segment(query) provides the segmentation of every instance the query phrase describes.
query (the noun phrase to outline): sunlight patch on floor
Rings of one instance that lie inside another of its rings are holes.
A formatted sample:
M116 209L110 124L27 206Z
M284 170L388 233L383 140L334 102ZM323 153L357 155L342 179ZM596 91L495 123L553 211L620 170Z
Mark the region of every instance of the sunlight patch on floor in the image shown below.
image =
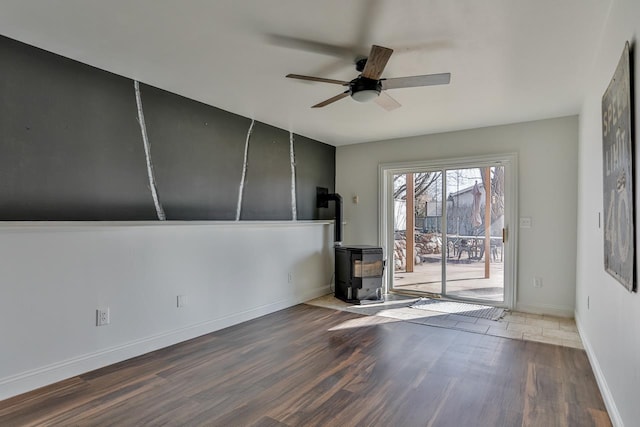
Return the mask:
M365 317L348 321L330 330L354 328L379 325L384 323L402 321L429 326L455 329L475 333L514 339L539 342L575 348L584 349L573 319L544 315L516 312L509 312L501 319L496 321L485 319L408 307L419 299L393 295L389 300L382 303L366 305L355 305L347 303L337 298L332 293L307 302L306 304L364 315Z

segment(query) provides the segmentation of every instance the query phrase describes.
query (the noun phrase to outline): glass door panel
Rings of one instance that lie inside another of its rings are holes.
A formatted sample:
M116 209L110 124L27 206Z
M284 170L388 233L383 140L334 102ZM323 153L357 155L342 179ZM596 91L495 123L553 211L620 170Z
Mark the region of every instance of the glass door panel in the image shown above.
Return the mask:
M394 209L394 273L393 286L396 290L436 294L442 294L443 264L443 252L446 248L443 237L443 202L444 204L442 171L426 171L393 175Z
M436 294L458 299L464 299L494 303L504 303L504 256L502 235L504 224L505 202L504 197L504 166L486 166L397 173L392 175L393 203L393 249L392 290L431 295Z
M446 284L443 294L451 297L498 302L504 302L504 275L502 249L502 231L504 224L504 167L496 167L451 169L446 170L447 206L447 239L450 250L446 260Z

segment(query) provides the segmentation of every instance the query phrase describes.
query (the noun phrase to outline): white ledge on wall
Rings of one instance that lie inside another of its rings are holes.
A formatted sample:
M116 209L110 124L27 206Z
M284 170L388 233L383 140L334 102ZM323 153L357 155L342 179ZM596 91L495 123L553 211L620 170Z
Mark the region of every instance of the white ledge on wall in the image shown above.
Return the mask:
M70 230L80 230L88 228L117 228L126 227L130 228L141 227L186 227L201 226L227 228L232 227L253 227L260 228L283 227L300 227L318 225L333 225L335 220L302 220L294 221L290 220L240 221L231 220L225 221L166 221L154 220L152 221L0 221L0 232L9 231L16 231L34 229L61 228L67 228Z

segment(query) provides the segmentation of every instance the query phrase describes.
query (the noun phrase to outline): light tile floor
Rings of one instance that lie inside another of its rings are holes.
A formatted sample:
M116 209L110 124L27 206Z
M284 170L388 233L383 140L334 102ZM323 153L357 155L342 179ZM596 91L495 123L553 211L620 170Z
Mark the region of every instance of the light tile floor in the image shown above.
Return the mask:
M418 298L408 298L400 296L390 296L384 303L364 305L354 305L346 303L329 294L307 302L307 304L366 315L383 317L432 326L463 330L470 332L514 339L533 341L575 348L584 350L574 319L510 311L501 319L496 321L460 315L413 308L408 307Z

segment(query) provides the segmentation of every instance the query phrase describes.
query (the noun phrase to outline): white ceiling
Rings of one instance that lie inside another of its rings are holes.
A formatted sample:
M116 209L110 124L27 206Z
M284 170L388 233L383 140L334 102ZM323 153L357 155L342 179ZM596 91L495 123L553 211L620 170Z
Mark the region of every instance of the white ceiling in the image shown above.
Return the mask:
M181 0L3 0L0 4L0 33L42 48L118 74L138 80L220 108L335 145L339 145L578 114L586 79L611 0ZM319 110L308 107L341 92L341 86L285 79L288 72L348 80L357 76L351 57L342 58L283 45L276 36L304 39L344 47L366 55L372 43L396 49L382 77L393 77L448 72L452 73L451 85L393 90L388 92L404 106L389 113L375 104L360 104L348 98Z

